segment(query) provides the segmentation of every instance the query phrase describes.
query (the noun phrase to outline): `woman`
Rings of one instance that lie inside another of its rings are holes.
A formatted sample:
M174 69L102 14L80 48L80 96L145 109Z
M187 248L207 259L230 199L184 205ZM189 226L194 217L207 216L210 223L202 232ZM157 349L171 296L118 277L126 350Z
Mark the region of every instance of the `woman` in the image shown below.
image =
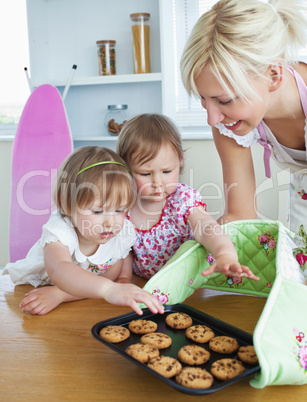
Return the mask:
M307 42L307 22L302 11L307 10L303 0L273 0L269 3L264 3L257 0L221 0L214 5L211 10L202 15L194 27L186 44L181 61L181 72L183 83L187 91L201 98L202 105L207 111L208 123L212 128L214 140L222 162L224 185L228 191L225 197L225 214L219 219L220 223L241 219L256 218L256 211L254 206L255 188L255 175L250 146L257 141L264 146L264 159L266 174L270 178L269 160L271 153L279 165L285 168L290 168L291 176L289 191L289 213L287 219L291 230L296 233L296 242L300 248L298 259L302 266L305 262L302 255L307 253L307 242L302 236L307 225L307 156L306 148L307 88L307 64L303 63L298 54L299 49L305 47Z

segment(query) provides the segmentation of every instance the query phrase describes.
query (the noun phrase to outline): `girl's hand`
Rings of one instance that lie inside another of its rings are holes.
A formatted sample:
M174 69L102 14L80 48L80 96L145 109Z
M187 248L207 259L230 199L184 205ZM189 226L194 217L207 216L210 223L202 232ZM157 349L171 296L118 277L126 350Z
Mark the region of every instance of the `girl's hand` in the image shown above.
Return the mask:
M214 263L207 269L201 273L205 277L210 275L216 272L218 273L222 273L228 276L242 277L246 277L253 280L258 281L260 278L254 275L252 271L246 266L242 265L236 260L231 257L226 255L222 255L216 259Z
M29 312L33 315L44 315L54 309L60 304L67 301L72 301L79 300L80 298L72 296L63 292L55 286L46 286L34 289L27 293L24 298L19 305L23 313Z
M137 314L142 315L143 313L142 309L139 307L138 303L142 303L146 305L150 310L154 314L158 313L163 314L164 312L164 307L156 298L146 291L137 286L133 284L126 284L116 283L112 282L104 293L104 299L110 303L123 306L128 306L132 308Z

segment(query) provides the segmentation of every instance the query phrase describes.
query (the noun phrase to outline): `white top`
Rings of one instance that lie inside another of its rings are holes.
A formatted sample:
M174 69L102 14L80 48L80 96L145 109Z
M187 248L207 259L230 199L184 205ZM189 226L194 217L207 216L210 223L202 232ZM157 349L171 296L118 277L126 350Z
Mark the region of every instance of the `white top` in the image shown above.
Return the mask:
M243 136L239 136L235 134L230 130L225 127L222 123L219 123L214 126L219 130L219 132L225 136L232 138L236 141L238 145L240 145L244 147L249 147L260 139L260 135L257 129L258 128L253 129L252 131L247 134Z
M40 285L51 284L51 282L46 271L44 264L44 248L46 244L53 242L60 242L68 247L72 257L72 261L82 268L96 274L102 274L109 268L119 260L125 258L128 254L136 240L136 235L134 227L130 221L126 219L123 227L120 233L104 244L99 245L97 250L92 256L86 256L80 251L78 238L72 223L68 217L62 217L57 209L51 215L48 221L42 228L42 236L38 241L30 250L25 259L12 263L8 263L3 270L3 274L9 274L15 285L28 283L36 287Z
M307 156L307 146L305 151L299 150L291 149L282 145L278 142L276 138L267 125L262 121L262 124L266 134L269 145L270 144L272 151L272 155L274 156L277 163L281 168L290 168L291 173L300 172L300 173L307 172L306 164ZM221 122L214 126L219 130L220 134L221 134L234 139L238 145L245 147L249 147L253 144L257 142L261 139L258 129L256 128L244 136L239 136L235 135L232 131L227 129ZM307 144L307 121L306 119L305 132L305 139Z
M287 147L281 144L280 144L283 150L291 157L295 160L300 161L306 161L306 151L304 150L298 150L290 148Z

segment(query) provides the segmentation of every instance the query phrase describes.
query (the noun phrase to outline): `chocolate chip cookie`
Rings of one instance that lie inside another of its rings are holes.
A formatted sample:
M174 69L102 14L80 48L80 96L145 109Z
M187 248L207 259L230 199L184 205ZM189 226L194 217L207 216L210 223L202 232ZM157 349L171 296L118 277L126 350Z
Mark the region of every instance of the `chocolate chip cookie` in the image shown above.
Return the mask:
M210 354L207 350L200 346L196 345L185 345L180 349L178 353L178 357L180 361L189 365L200 365L206 363L210 358Z
M100 330L99 335L104 339L112 343L118 343L123 341L130 337L130 332L127 328L120 326L112 325L104 327Z
M148 367L165 377L170 378L178 374L179 374L182 369L182 366L179 361L169 356L160 356L148 362Z
M172 313L167 316L165 321L167 325L175 329L185 329L191 326L193 322L192 323L192 318L188 315L184 313L180 312L175 312L177 313Z
M245 369L242 362L238 360L234 359L230 359L224 358L226 359L221 359L214 362L211 367L211 372L213 376L222 381L229 380L241 374L245 371Z
M130 322L128 326L130 331L137 334L143 334L155 332L157 329L157 323L154 322L150 320L138 319L139 320L134 320Z

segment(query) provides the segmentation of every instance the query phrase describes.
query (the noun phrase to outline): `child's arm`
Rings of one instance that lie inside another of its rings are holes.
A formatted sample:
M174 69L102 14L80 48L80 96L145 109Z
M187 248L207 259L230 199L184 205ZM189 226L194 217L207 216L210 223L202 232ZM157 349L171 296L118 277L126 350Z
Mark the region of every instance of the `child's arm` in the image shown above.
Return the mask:
M59 242L47 244L44 249L45 265L48 275L53 284L57 286L60 290L73 296L83 298L104 299L113 304L129 306L142 316L142 311L137 303L143 303L154 313L164 313L164 308L155 297L151 295L137 286L132 284L124 284L116 283L108 279L84 270L72 262L68 248Z
M62 291L56 286L43 286L32 290L25 294L25 298L21 302L19 306L21 307L23 313L29 312L34 315L44 315L54 309L60 304L66 302L74 301L82 299L82 297L73 296Z
M202 272L202 276L207 276L215 272L223 273L227 275L242 276L255 280L260 280L249 268L239 263L237 253L230 239L224 232L221 226L207 213L203 207L196 207L192 209L187 220L193 231L195 240L202 244L208 251L210 251L215 259L215 261L209 268Z
M120 273L116 281L118 283L131 283L132 277L133 256L133 251L131 251L126 258L124 258L121 269Z

